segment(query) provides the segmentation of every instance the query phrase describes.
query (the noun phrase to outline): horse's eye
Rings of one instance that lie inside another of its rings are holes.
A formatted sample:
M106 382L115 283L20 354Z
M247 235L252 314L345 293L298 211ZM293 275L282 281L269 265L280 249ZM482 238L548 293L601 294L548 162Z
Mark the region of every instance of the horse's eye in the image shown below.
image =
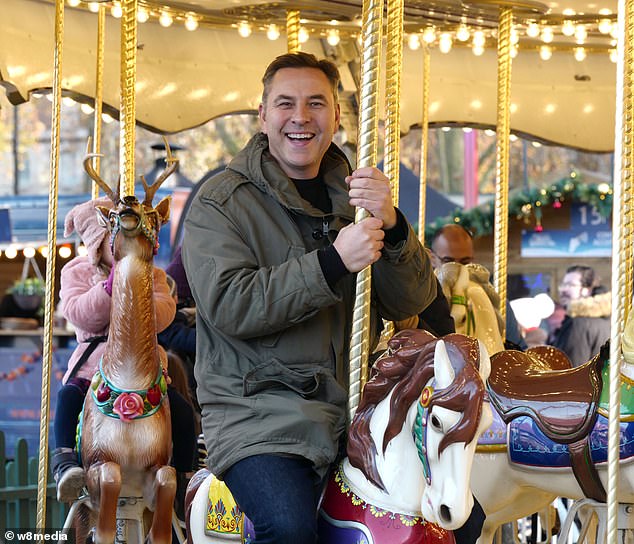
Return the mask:
M437 415L432 415L430 419L430 423L433 428L438 431L442 432L442 423L440 419Z

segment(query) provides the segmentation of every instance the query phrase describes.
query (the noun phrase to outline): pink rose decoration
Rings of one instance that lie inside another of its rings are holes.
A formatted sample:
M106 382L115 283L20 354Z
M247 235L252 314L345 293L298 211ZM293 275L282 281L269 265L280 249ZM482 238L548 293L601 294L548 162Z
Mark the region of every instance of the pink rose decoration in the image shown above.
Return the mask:
M117 414L122 421L128 422L143 414L144 404L142 397L136 393L127 393L123 392L117 397L113 405L113 412Z

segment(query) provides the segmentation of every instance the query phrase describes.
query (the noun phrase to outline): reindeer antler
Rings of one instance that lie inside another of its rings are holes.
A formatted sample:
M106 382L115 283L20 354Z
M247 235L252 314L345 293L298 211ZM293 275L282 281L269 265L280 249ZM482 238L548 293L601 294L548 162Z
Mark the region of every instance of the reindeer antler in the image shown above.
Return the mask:
M109 186L96 172L92 164L92 159L95 157L103 157L103 155L89 152L91 145L91 139L89 136L88 141L86 155L83 162L84 168L90 178L94 180L110 199L116 208L120 201L119 192L119 185L118 183L116 192L112 190Z
M172 156L170 147L166 137L162 136L166 148L167 154L166 162L168 167L158 176L151 186L148 186L144 176L141 174L141 180L145 190L145 197L143 204L152 207L152 201L156 192L160 186L168 177L174 173L178 165L178 159Z

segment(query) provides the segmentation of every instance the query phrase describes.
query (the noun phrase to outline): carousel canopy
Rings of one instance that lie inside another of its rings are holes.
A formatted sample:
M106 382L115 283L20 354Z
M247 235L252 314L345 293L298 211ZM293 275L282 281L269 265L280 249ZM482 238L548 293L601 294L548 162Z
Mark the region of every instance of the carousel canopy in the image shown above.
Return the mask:
M343 75L344 128L353 133L359 67L361 0L312 2L248 0L139 0L139 20L148 20L138 25L136 114L139 123L158 132L171 133L194 127L223 114L257 110L263 69L272 58L286 51L286 10L298 10L306 42L300 47L319 56L326 55L337 62ZM511 128L514 132L561 145L596 151L610 151L614 147L616 59L616 0L541 3L525 0L515 6L511 98ZM431 124L496 127L496 46L498 6L491 1L473 3L448 0L433 3L405 0L401 120L403 132L420 123L422 115L423 54L421 44L428 44L431 54L429 118ZM0 26L0 80L14 105L28 100L31 93L52 87L55 7L51 0L4 0ZM95 92L97 39L97 15L91 9L100 3L67 0L64 18L63 83L64 93L91 104ZM119 100L120 2L107 0L101 3L106 6L104 81L104 111L116 116Z

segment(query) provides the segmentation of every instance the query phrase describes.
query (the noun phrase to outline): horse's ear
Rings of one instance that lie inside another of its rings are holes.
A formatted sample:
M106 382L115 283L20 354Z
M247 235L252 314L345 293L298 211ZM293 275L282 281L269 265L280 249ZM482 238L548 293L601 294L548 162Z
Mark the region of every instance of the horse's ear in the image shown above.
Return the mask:
M110 228L109 215L110 209L106 207L102 206L97 206L95 207L97 218L99 225L105 228Z
M158 213L161 220L161 224L165 224L169 220L170 214L170 210L171 196L168 195L161 200L158 204L155 209Z
M444 340L440 339L436 344L434 358L434 376L436 384L436 389L444 389L451 385L455 377L455 373L450 361Z
M479 363L479 372L481 377L483 381L487 380L490 374L491 368L491 363L488 351L485 345L482 341L478 340L479 348L480 352Z

